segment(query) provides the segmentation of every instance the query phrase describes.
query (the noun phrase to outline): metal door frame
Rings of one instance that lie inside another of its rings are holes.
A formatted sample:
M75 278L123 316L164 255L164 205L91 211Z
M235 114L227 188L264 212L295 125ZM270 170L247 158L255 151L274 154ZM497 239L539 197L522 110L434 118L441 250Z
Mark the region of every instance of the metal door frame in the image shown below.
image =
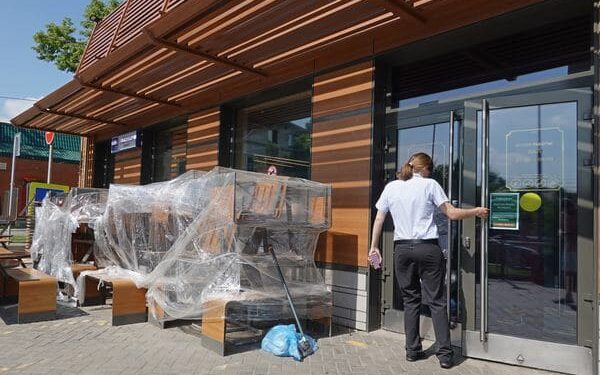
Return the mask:
M461 271L464 317L463 355L467 356L525 366L576 374L590 374L594 372L592 349L595 345L594 340L596 336L594 330L596 297L595 292L593 225L592 212L586 213L586 202L593 203L592 138L592 128L590 119L592 95L592 88L582 88L498 97L478 101L472 100L465 101L465 113L463 122L464 136L463 150L467 150L472 155L464 155L463 192L463 202L467 207L481 205L477 195L477 173L482 173L477 163L477 112L487 105L492 109L578 101L577 137L578 149L577 161L578 175L578 272L577 276L578 294L577 333L578 345L568 345L501 335L486 332L486 314L476 317L476 303L483 303L481 311L486 311L487 290L483 288L483 296L480 301L476 301L476 292L475 267L483 267L482 280L486 280L487 265L475 264L474 255L482 248L482 244L476 244L476 219L469 219L464 221L462 236L463 241ZM476 330L476 319L481 319L480 330ZM473 244L469 247L463 245L468 242ZM486 252L480 259L486 260ZM486 237L483 232L481 238L485 241Z
M454 151L454 159L459 159L458 170L453 173L458 189L452 193L456 197L455 201L459 202L461 194L462 154L461 140L463 136L461 130L463 101L456 101L447 104L430 107L421 107L411 110L397 112L397 116L391 124L386 121L386 146L387 150L385 164L386 183L395 180L395 175L390 170L394 171L398 169L397 151L398 143L398 132L404 129L415 128L454 121L459 132L450 131L450 137L458 138L458 149ZM382 327L387 330L404 333L404 324L403 311L393 309L394 285L393 242L393 224L388 214L382 234L382 248L384 260L382 273L385 280L383 293L384 297L383 306L385 312L382 321ZM431 318L422 316L420 322L420 333L422 337L433 340L434 336ZM451 326L452 345L461 346L462 334L462 327L459 321ZM453 167L454 160L449 160L451 170ZM460 259L457 271L457 277L460 272ZM460 293L460 277L458 277L458 289ZM456 231L460 235L460 225ZM453 183L449 180L449 186Z

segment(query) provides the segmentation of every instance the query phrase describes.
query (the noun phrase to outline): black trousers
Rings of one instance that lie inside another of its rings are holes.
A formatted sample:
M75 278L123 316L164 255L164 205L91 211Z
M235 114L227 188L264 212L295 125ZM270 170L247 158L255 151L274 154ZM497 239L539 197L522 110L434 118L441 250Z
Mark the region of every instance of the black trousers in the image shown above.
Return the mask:
M448 321L444 282L445 278L445 260L440 247L436 244L427 243L417 244L404 244L396 243L394 253L395 275L402 294L404 306L404 319L406 342L406 354L414 354L422 350L419 327L421 303L428 305L431 313L436 340L438 358L443 359L450 358L452 354L450 335Z

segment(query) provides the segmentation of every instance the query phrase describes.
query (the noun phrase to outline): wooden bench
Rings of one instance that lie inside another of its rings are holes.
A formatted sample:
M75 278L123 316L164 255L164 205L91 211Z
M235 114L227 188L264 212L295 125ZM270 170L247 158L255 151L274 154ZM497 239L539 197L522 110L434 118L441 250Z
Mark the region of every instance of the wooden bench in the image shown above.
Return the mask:
M83 306L101 305L106 304L106 299L112 295L112 325L115 326L138 323L147 322L148 318L145 294L146 295L147 289L143 288L137 288L134 282L130 280L117 278L110 280L102 280L94 276L86 275L84 280L85 290L85 299L79 303Z
M26 323L30 322L55 319L56 315L56 305L57 279L40 271L30 268L17 268L15 269L5 269L6 276L4 288L5 296L10 299L16 298L17 304L18 323Z
M261 340L268 328L277 324L295 324L291 315L287 317L280 317L273 321L259 321L258 324L262 329L255 328L251 322L237 321L231 317L238 315L235 311L245 304L245 301L216 299L208 301L203 304L201 332L202 336L202 346L223 356L239 352L243 345L251 343L245 335L239 333L243 331L253 331L256 337L258 330L258 337L254 338L256 343ZM305 311L307 315L303 321L304 330L316 336L331 336L332 309L330 305L319 304L306 306ZM260 299L253 302L254 306L261 308L262 304ZM303 304L296 302L296 306L299 307ZM254 334L250 332L249 337ZM280 302L286 304L288 302Z

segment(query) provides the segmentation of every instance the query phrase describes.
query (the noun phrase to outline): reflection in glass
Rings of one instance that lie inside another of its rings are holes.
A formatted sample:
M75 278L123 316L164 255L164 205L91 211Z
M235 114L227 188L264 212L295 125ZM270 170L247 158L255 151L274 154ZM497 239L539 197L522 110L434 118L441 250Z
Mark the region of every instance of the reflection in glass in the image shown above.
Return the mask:
M265 173L270 166L276 166L279 175L307 178L310 178L310 155L312 122L311 121L311 100L310 93L306 92L265 102L238 110L237 117L236 151L235 168Z
M152 182L157 182L166 181L185 173L186 163L185 155L187 126L184 125L174 127L170 127L166 129L158 130L154 135L153 160L153 175Z
M488 332L493 333L576 345L577 302L577 103L565 103L494 109L490 111L489 168L489 193L500 192L519 192L521 199L525 193L534 193L541 198L541 205L535 209L527 208L525 202L521 202L518 230L489 229L488 252L488 313ZM478 130L481 135L481 116L478 116Z

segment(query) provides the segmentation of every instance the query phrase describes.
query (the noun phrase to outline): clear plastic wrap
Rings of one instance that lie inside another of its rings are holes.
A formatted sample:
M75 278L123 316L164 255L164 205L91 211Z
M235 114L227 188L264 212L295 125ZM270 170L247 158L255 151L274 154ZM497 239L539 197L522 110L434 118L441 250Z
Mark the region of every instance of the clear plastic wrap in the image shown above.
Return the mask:
M73 264L72 237L81 224L87 224L96 221L103 213L107 197L107 189L73 189L67 194L49 194L42 202L41 207L36 207L36 224L31 249L31 255L35 265L38 269L57 278L58 281L75 287L75 282L71 268Z
M331 315L331 294L314 262L314 254L319 234L330 227L330 186L302 179L271 176L217 167L204 177L204 189L199 201L204 207L148 277L148 299L150 306L172 318L183 319L199 319L205 314L216 315L211 309L221 309L227 303L227 319L246 322L275 321L290 319L291 312L269 248L273 248L296 305L300 317L316 319Z
M125 185L110 185L106 209L101 219L95 222L96 244L95 256L98 266L105 267L114 266L145 275L152 271L181 234L199 213L203 207L201 198L204 181L201 177L205 172L190 171L170 181L141 186Z

